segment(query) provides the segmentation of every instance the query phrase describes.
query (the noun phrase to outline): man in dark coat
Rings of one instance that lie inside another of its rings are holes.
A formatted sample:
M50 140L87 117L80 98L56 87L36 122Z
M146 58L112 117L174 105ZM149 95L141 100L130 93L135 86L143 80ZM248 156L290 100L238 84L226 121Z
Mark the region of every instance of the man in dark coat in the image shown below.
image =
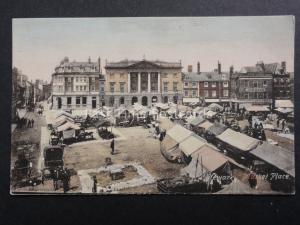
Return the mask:
M93 176L93 186L92 191L93 193L97 193L97 181L96 176Z
M115 154L114 153L114 137L111 142L111 147L110 145L111 149L111 155Z

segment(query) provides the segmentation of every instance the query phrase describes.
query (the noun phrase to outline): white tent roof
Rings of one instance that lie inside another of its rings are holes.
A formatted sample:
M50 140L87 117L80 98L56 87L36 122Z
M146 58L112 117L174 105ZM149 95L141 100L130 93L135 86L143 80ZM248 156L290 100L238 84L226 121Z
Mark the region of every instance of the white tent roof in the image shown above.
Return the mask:
M199 103L199 98L183 98L183 103Z
M249 112L267 112L271 110L266 106L262 105L251 105L253 106L246 107L246 110Z
M294 108L294 105L292 101L290 100L275 100L275 107L278 108Z
M205 113L206 116L211 117L212 117L218 113L211 111L209 111Z
M203 146L197 151L192 154L192 160L189 164L189 165L182 169L182 173L188 174L191 177L200 177L202 174L202 170L204 175L205 174L209 172L213 172L229 161L225 158L226 157L209 146L205 144L204 146Z
M174 127L169 130L168 130L167 134L173 139L177 141L179 143L183 141L187 138L193 134L194 133L189 130L179 125L175 125Z
M256 139L248 136L239 132L234 131L231 129L227 129L221 134L217 136L218 139L226 143L243 151L248 151L253 149L259 144L259 140Z
M203 146L205 145L206 141L200 137L190 136L182 142L181 142L179 146L182 151L186 156L190 156L192 154L197 150Z
M214 124L208 121L206 121L204 122L199 124L198 127L204 128L206 130L212 126L214 125Z
M66 122L66 123L58 127L57 130L59 132L64 131L69 129L73 129L78 130L81 128L79 126L75 124L70 122Z
M216 103L212 103L207 107L210 109L215 110L216 109L223 110L223 107L220 105Z
M63 111L59 113L58 113L56 117L57 118L61 116L66 116L71 118L74 119L74 116L71 114L67 112Z
M275 110L281 113L284 113L285 114L293 112L295 110L292 108L279 108L275 109Z

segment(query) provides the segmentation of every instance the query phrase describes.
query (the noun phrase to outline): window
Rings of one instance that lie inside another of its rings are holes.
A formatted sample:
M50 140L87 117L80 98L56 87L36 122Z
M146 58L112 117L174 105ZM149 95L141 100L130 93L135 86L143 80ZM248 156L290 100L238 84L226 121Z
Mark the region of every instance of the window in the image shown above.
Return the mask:
M113 93L114 91L114 87L115 83L114 82L110 82L110 92Z
M196 90L193 90L192 93L192 97L196 97Z
M86 82L86 78L84 76L83 81Z
M120 82L120 92L123 93L125 92L125 82Z
M208 82L204 82L204 87L208 87Z
M216 97L216 90L213 90L212 93L212 97Z
M223 82L223 87L228 87L228 82Z
M68 78L68 82L71 82L71 78Z
M76 105L80 105L80 97L76 97Z
M76 82L78 82L78 77L76 77Z
M216 82L212 82L212 87L216 87Z
M223 97L228 97L229 93L229 91L227 90L223 90Z
M173 82L173 90L174 92L178 91L177 86L178 82Z
M80 86L80 91L82 91L83 87L84 86Z
M88 86L83 86L83 90L86 91L87 87Z
M81 78L80 76L80 82L84 81L83 80L82 76Z
M267 81L265 79L263 82L263 86L266 87L267 85Z
M104 87L101 87L100 90L102 92L104 92Z
M188 87L188 82L184 82L184 87Z
M71 105L72 103L72 98L71 97L67 97L67 105Z
M168 82L164 82L163 85L163 90L164 92L168 92Z
M204 97L209 97L209 93L208 90L204 90Z
M192 82L192 87L197 87L197 83L196 82Z
M244 96L245 99L249 99L249 94L247 93L245 93Z
M189 94L188 90L185 90L184 93L185 97L188 97L188 93Z
M257 86L257 82L254 81L253 83L253 87L256 88L257 88L258 84Z
M82 104L85 105L87 104L87 97L82 97Z
M95 91L95 85L91 85L91 91Z
M124 73L120 73L120 78L124 78Z
M79 86L76 86L76 91L79 91Z
M91 80L93 82L95 82L95 77L92 77Z

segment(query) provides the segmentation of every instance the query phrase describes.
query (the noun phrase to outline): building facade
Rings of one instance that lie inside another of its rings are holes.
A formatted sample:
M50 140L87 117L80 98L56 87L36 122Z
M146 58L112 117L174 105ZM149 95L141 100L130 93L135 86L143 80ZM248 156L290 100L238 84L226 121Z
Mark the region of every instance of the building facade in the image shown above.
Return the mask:
M222 65L218 64L218 69L212 72L200 72L200 65L198 62L197 73L193 72L189 72L184 74L183 87L183 98L186 103L188 99L192 101L195 99L203 100L208 103L214 102L218 102L220 103L224 102L228 102L230 98L230 78L229 74L221 71L221 66ZM188 70L191 71L191 66Z
M161 102L165 103L172 102L181 104L182 100L182 67L180 62L168 62L143 60L139 61L124 60L119 62L108 62L105 67L106 72L105 83L105 105L117 107L124 104L125 106L132 105L137 102L145 106L150 106L155 103Z
M240 72L233 73L232 80L234 84L235 89L231 90L235 93L232 95L232 104L235 109L242 108L248 105L263 105L272 106L273 98L273 76L271 73L264 71L258 64L254 67L243 67Z
M52 109L83 109L87 108L91 109L95 109L99 107L99 77L101 69L100 57L97 62L92 62L90 57L87 62L75 62L77 61L70 62L66 56L61 62L55 69L55 71L52 75Z

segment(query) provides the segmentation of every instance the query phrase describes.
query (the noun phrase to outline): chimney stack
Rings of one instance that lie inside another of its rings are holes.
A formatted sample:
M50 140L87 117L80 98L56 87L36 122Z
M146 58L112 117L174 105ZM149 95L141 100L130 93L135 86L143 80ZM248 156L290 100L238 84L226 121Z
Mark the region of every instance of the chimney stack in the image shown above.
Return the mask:
M200 74L200 62L198 62L197 65L197 74Z
M102 58L98 57L98 62L99 72L101 75L101 59Z
M232 64L230 67L230 74L231 76L234 72L234 68Z
M221 74L221 64L218 60L218 74Z
M91 58L89 56L88 61L88 63L91 63Z
M192 65L188 65L188 71L189 73L193 72Z
M286 63L287 62L283 61L282 60L281 65L283 73L286 73Z

